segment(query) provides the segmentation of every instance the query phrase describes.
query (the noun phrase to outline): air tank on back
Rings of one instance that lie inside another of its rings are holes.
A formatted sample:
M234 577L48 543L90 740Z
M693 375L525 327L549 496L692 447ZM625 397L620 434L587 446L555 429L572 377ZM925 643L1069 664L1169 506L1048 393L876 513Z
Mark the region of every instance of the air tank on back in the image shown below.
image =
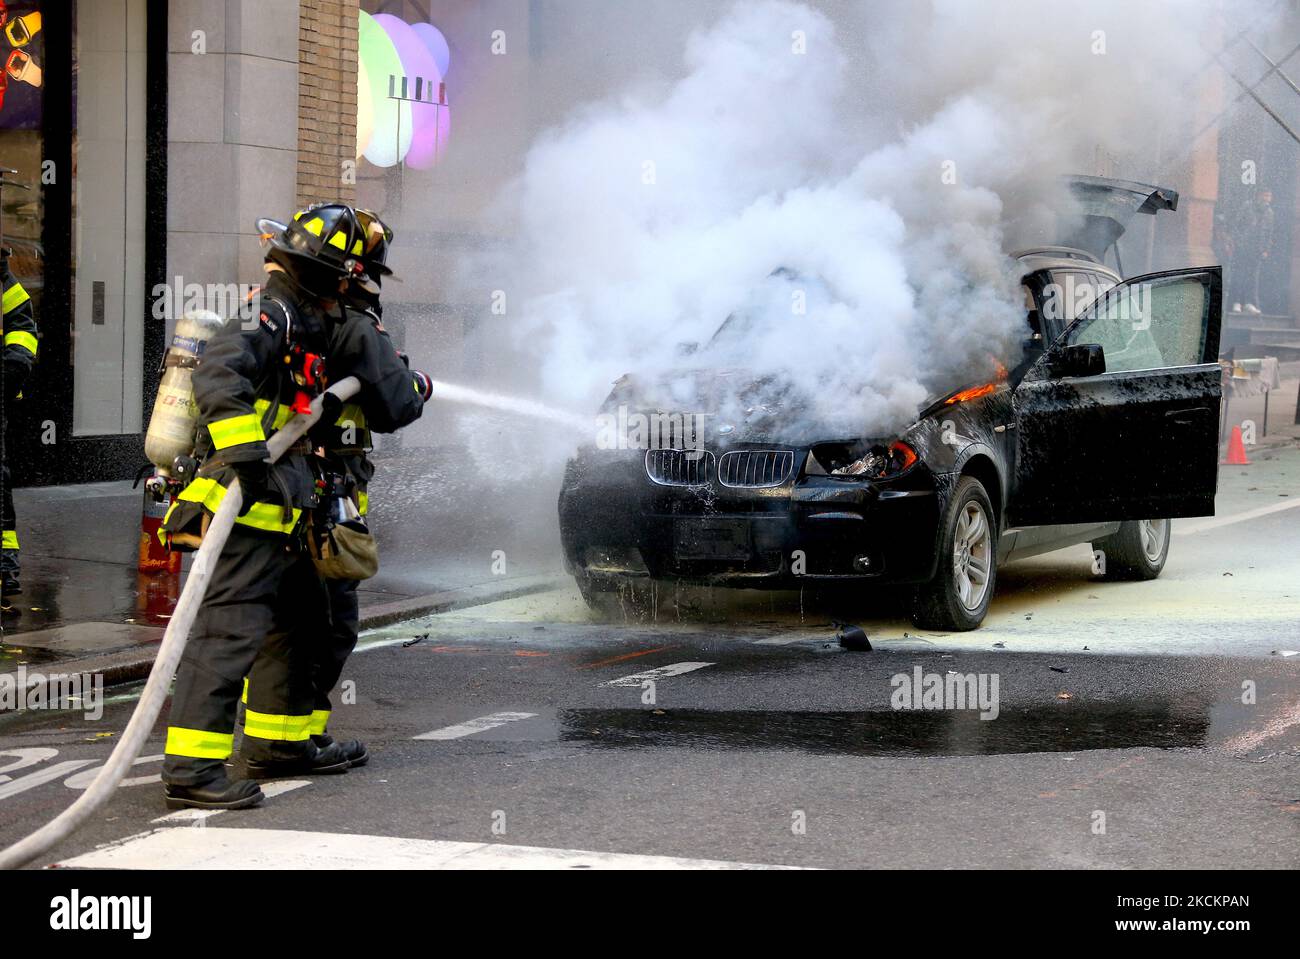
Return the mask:
M193 396L192 375L210 339L225 324L219 315L207 309L187 312L177 323L172 342L163 362L163 372L145 440L145 454L161 476L170 476L177 456L187 456L193 451L198 420L198 410Z

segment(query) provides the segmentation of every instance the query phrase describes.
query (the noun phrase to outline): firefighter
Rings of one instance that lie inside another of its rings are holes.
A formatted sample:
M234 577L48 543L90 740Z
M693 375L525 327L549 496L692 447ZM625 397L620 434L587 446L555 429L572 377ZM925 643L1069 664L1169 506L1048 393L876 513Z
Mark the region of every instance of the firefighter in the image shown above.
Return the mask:
M327 369L330 382L354 375L363 382L363 391L346 405L327 395L326 411L312 434L312 442L323 454L325 474L343 476L362 518L368 512L368 487L376 469L369 458L372 432L391 433L417 420L430 393L430 379L421 371L411 371L382 327L378 295L383 276L392 274L385 262L393 234L372 212L356 211L366 238L361 258L366 274L352 280L345 291L346 319L335 329ZM365 744L355 740L336 742L327 730L331 711L331 694L358 639L359 618L356 580L326 579L329 617L320 635L313 641L307 669L314 696L309 726L313 743L320 749L339 748L353 767L364 765L370 758ZM251 696L269 681L278 679L280 665L264 655L257 659L248 686Z
M0 282L3 288L3 378L5 393L4 404L21 399L24 386L34 366L38 350L38 334L29 294L13 276L9 266L10 251L3 249L0 253ZM9 598L21 592L20 578L19 543L7 455L0 463L0 523L2 539L0 546L0 605L7 607ZM7 423L0 413L0 431L7 430Z
M302 440L271 467L265 442L304 403L303 391L320 388L319 365L343 316L337 300L349 277L360 273L364 235L351 208L326 204L299 212L284 230L271 237L266 262L268 278L260 296L255 322L230 321L209 343L192 380L201 423L194 457L203 464L169 511L160 533L173 546L195 546L235 477L244 493L241 513L215 565L175 682L162 774L168 808L236 809L256 805L264 797L255 779L285 774L345 773L350 762L338 747L316 748L308 734L313 692L300 667L326 620L327 597L302 539L304 518L318 503L318 477L308 441ZM224 767L232 753L237 704L242 684L258 656L282 665L274 679L250 691L245 721L244 754L250 779L230 781Z

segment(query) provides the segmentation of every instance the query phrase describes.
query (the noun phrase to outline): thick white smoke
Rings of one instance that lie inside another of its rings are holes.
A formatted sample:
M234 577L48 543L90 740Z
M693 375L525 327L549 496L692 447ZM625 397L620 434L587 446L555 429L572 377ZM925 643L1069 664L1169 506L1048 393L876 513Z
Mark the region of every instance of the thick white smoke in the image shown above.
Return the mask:
M628 91L611 75L607 100L584 107L536 142L500 210L517 221L516 240L471 270L510 295L509 322L488 332L514 334L515 362L534 363L542 396L570 409L593 409L621 373L652 376L693 363L782 377L814 400L803 418L844 436L883 436L908 424L927 395L991 376L999 363L1013 365L1027 327L1011 248L1033 240L1051 242L1061 174L1104 172L1158 183L1195 106L1195 75L1204 68L1221 4L1210 0L949 0L808 4L749 0L687 36L677 81ZM706 343L724 319L738 310L751 318L742 335L684 360L680 343ZM1098 170L1097 155L1123 159L1124 169Z

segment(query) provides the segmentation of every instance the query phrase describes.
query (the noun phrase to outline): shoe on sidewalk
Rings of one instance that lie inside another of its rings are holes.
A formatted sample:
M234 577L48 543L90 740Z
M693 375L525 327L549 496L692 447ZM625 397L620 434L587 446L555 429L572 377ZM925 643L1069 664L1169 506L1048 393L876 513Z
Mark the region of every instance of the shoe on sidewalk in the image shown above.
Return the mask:
M312 745L311 751L295 758L280 760L247 760L246 764L249 777L256 780L289 777L303 775L338 774L347 772L350 762L337 743L333 743L322 750Z
M1245 312L1254 315L1260 315L1262 312L1259 307L1252 303L1247 303L1244 308Z
M201 786L165 785L165 802L168 809L183 809L190 808L214 810L241 809L259 805L265 797L258 785L250 780L231 781L224 775Z
M1237 302L1232 304L1232 313L1242 313L1242 304L1239 302Z
M366 765L369 759L369 754L365 743L358 740L336 741L329 734L313 735L312 742L319 748L324 749L332 745L337 745L342 753L348 760L349 768L356 768Z

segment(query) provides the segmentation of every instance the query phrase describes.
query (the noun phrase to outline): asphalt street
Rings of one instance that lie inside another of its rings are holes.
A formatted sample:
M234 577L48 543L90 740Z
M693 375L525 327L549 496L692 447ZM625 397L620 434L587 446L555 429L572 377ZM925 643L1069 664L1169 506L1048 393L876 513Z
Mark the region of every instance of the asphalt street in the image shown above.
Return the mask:
M975 633L948 635L915 631L887 595L832 609L799 595L664 593L654 616L598 621L568 588L401 624L368 635L344 675L354 701L336 712L336 730L370 743L372 762L345 775L281 783L260 810L209 815L165 812L157 779L166 716L161 717L135 777L88 825L38 864L143 867L553 866L1044 867L1294 868L1300 864L1300 532L1300 449L1257 452L1252 467L1223 469L1217 518L1177 522L1164 576L1151 583L1108 583L1093 576L1085 545L1005 568L987 625ZM133 708L133 689L119 689L98 722L69 711L29 711L0 720L0 844L8 844L59 812L107 754ZM968 677L976 695L961 708L898 708L901 689ZM850 652L837 646L832 619L853 621L871 636L873 652Z

